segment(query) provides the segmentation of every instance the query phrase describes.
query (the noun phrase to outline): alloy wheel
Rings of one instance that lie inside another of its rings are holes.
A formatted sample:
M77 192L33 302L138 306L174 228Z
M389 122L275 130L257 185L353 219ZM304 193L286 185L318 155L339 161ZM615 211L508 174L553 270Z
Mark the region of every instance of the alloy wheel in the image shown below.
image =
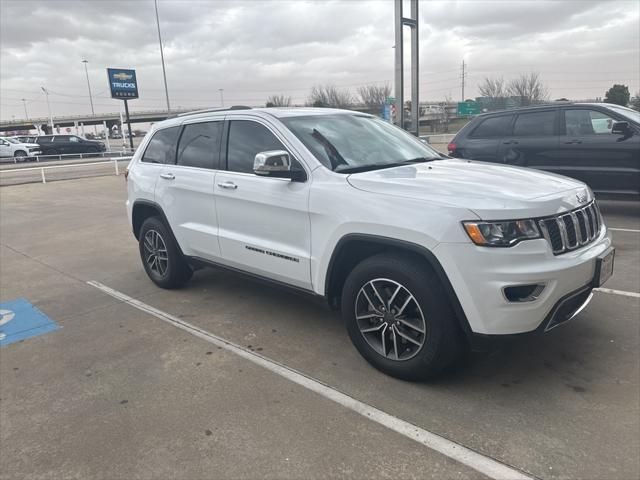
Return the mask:
M379 354L390 360L403 361L414 357L420 350L425 342L427 333L424 315L416 299L406 287L396 281L384 278L378 278L368 282L359 290L355 303L355 316L358 328L369 346Z
M168 266L168 255L165 243L159 232L153 229L149 229L145 234L143 245L145 262L151 271L163 278L167 272Z

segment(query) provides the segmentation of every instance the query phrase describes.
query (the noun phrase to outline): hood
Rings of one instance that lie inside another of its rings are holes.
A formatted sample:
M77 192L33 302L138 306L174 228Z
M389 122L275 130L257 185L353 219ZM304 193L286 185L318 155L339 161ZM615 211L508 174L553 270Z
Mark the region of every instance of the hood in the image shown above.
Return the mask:
M388 195L422 199L431 203L451 206L468 209L483 219L516 219L552 215L584 205L592 199L591 191L583 183L573 179L532 169L499 165L489 163L455 159L448 159L418 164L353 174L348 177L348 181L353 187L366 191Z
M18 145L25 147L33 148L36 147L40 148L40 145L36 143L21 143Z

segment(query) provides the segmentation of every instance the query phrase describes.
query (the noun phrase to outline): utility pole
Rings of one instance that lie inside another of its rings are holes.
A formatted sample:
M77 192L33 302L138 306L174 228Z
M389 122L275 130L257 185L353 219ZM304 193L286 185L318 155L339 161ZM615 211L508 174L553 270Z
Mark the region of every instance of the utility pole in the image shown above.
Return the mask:
M219 88L221 89L218 89L220 93L220 97L221 107L224 107L224 103L223 94L224 89L223 88Z
M419 101L418 80L419 76L418 33L418 0L411 0L410 5L412 19L403 17L403 0L395 0L395 89L396 115L395 124L404 129L404 65L403 30L404 26L408 26L412 29L411 36L411 130L416 136L419 135Z
M461 76L460 74L461 82L461 94L462 96L461 101L464 102L465 100L465 96L464 92L465 86L465 81L467 74L466 69L466 65L464 60L463 58L461 69Z
M29 119L29 118L26 105L26 99L22 98L21 100L23 103L25 113L25 117L28 121Z
M158 34L160 50L161 59L163 75L165 89L167 109L168 114L170 110L170 106L168 90L165 65L163 53L163 48L161 34L159 19L158 10L157 0L154 0L156 17Z
M44 93L45 93L47 105L49 116L51 132L50 134L53 134L54 127L52 114L51 111L49 99L49 93L47 89L43 86L41 88Z
M90 104L91 108L92 116L95 117L94 104L93 106L92 96L88 71L87 65L89 60L83 59L82 62L84 65L87 82L89 95ZM94 130L96 138L98 136L97 125L94 124Z

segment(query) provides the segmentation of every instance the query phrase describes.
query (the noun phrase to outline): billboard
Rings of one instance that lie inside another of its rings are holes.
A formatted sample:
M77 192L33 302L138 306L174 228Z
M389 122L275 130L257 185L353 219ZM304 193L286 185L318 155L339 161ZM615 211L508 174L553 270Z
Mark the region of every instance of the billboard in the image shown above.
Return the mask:
M112 98L128 100L138 98L138 90L135 70L129 69L108 68L107 70L111 94Z

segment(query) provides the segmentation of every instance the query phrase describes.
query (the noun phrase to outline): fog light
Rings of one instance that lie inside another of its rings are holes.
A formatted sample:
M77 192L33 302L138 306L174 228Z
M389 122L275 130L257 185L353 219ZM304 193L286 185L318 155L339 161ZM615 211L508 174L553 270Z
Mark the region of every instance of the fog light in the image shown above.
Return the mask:
M536 300L541 294L545 288L545 284L528 284L526 285L517 285L504 287L503 292L506 299L510 302L528 302Z

